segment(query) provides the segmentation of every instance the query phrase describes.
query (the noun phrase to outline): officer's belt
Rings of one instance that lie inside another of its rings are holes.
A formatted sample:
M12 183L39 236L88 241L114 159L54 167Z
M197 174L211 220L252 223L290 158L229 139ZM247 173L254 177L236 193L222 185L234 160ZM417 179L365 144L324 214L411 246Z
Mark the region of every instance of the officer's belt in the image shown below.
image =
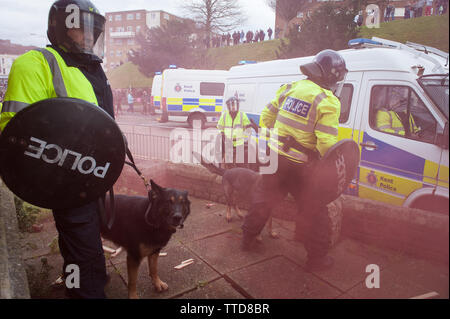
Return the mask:
M284 152L288 152L290 148L292 148L307 155L308 157L308 161L310 161L315 160L319 158L319 156L318 152L307 148L300 143L296 141L294 137L290 136L278 136L278 141L282 143L283 144L281 148Z

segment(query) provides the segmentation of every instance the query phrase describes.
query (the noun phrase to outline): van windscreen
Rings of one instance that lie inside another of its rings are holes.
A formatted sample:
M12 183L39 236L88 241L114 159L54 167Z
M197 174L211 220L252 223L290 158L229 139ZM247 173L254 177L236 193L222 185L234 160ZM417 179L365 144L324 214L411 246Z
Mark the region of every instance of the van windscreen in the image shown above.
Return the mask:
M440 110L445 116L448 121L449 117L449 74L444 74L440 75L426 75L419 78L418 81L421 86Z
M225 83L213 82L201 82L200 85L200 95L211 96L223 96L225 87Z

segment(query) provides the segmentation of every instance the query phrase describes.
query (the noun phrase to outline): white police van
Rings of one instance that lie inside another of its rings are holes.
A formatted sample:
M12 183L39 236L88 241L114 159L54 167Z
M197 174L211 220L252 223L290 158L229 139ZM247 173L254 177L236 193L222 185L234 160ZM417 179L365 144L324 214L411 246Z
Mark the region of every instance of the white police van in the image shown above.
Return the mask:
M225 81L228 71L218 70L175 69L167 69L163 71L162 77L161 102L163 114L161 118L169 121L186 122L192 127L194 119L201 121L203 127L206 122L217 122L220 116L222 110Z
M448 214L449 210L449 135L448 131L449 109L449 82L448 53L432 48L412 43L403 44L375 37L371 39L356 39L349 42L351 49L339 51L344 58L349 71L340 95L341 105L339 139L351 138L360 145L361 159L357 176L349 188L348 193L358 196L401 206L425 209ZM240 108L258 124L261 110L273 99L280 85L305 78L299 71L299 65L312 61L313 56L291 59L270 61L229 68L224 97L239 92ZM386 132L377 123L377 112L386 108L392 108L401 104L405 113L413 117L417 129L414 133L409 129L404 133Z

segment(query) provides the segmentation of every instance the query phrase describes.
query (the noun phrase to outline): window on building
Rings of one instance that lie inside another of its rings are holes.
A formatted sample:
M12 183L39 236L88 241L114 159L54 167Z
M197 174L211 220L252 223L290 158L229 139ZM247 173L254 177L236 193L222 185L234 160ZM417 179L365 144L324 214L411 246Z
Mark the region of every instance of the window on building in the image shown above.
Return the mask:
M224 93L225 84L224 83L214 82L201 82L200 85L200 95L215 96L222 96Z
M134 20L134 14L132 13L128 14L127 15L127 20Z
M139 33L141 28L141 26L136 26L136 33Z
M156 13L151 13L151 15L150 15L152 20L156 19Z
M119 57L123 56L122 55L122 50L121 52L120 50L116 52L116 56Z
M111 15L110 14L108 18L111 23L113 20L113 16Z
M110 27L109 30L111 32L113 32L113 27Z
M122 20L122 16L120 15L115 15L115 21L121 21Z
M114 52L113 49L110 53L110 56L113 57L114 56Z
M136 20L140 20L140 18L141 14L140 13L136 13Z
M166 13L164 13L164 17L163 15L164 19L169 20L169 15Z
M128 39L127 44L130 45L134 45L134 40L132 39Z
M298 12L297 14L297 18L303 18L303 12Z

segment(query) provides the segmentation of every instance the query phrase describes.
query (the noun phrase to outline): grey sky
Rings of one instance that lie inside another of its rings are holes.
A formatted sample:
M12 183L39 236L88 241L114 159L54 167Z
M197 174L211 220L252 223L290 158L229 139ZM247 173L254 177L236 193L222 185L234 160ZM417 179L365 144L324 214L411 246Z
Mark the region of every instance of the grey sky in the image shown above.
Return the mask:
M44 46L47 42L46 32L47 28L47 19L49 9L54 0L0 0L0 39L7 39L19 44L28 45ZM179 7L183 0L130 0L126 1L120 0L92 0L93 2L102 13L114 11L121 11L138 9L155 10L163 10L176 15L183 17L183 10ZM262 29L266 31L269 26L274 30L275 18L273 10L268 7L266 0L239 0L241 6L248 19L245 25L239 26L236 29L244 31Z

